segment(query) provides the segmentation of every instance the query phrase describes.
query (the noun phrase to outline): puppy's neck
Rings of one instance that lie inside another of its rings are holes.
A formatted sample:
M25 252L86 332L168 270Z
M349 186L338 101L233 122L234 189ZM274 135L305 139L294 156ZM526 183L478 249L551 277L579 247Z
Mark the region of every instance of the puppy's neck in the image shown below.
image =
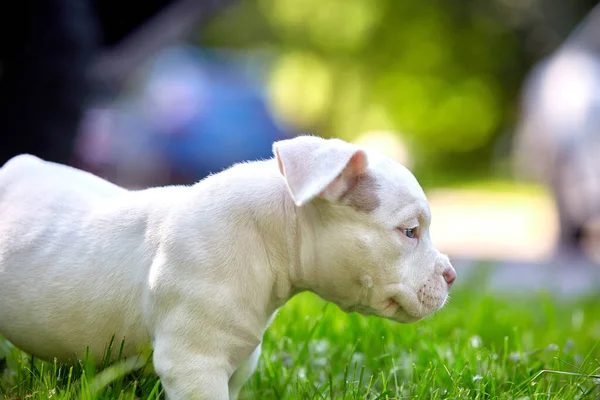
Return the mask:
M270 303L268 307L268 312L273 312L297 294L306 291L313 291L313 278L316 259L314 247L314 227L312 222L315 218L316 208L310 203L302 207L296 207L283 180L278 183L279 198L277 214L280 221L284 221L282 235L278 235L270 240L275 240L280 243L265 243L267 248L278 248L283 250L275 257L271 256L271 266L273 283ZM266 218L264 222L272 227L271 218ZM273 216L272 212L268 213Z
M309 203L301 207L297 207L292 203L294 214L293 228L295 241L293 250L296 257L293 263L290 263L290 280L292 287L292 296L303 291L314 291L314 272L317 261L315 250L315 235L313 222L316 218L317 210L313 204Z
M252 230L246 237L253 237L259 240L254 247L258 252L250 256L256 263L249 262L249 270L243 274L244 285L252 287L264 294L255 299L252 308L259 314L267 317L283 305L296 294L306 290L313 291L315 264L313 221L317 208L310 203L302 207L296 207L274 160L239 165L225 172L219 177L227 180L210 177L196 187L205 196L207 191L223 191L222 181L239 180L245 182L239 193L235 193L236 200L232 207L252 220ZM228 190L233 186L229 185Z
M284 184L280 188L280 200L279 209L281 221L285 221L283 225L284 233L276 239L280 241L280 247L283 251L279 260L272 260L271 264L273 272L273 286L269 308L269 312L275 311L298 293L310 289L306 286L305 273L305 267L307 255L304 244L307 241L304 233L307 225L305 210L297 208L290 197Z

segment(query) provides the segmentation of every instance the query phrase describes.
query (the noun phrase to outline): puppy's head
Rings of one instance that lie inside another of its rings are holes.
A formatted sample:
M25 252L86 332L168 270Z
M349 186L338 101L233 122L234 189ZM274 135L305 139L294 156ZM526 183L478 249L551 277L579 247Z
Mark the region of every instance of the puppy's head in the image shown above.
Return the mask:
M302 236L305 242L301 246L303 262L303 278L306 288L335 303L344 311L376 315L405 323L415 322L440 309L446 302L449 290L456 276L448 258L435 249L429 237L430 211L424 192L413 175L404 167L380 154L337 139L327 140L311 136L302 136L274 143L274 153L294 203L303 210L299 214L310 232Z

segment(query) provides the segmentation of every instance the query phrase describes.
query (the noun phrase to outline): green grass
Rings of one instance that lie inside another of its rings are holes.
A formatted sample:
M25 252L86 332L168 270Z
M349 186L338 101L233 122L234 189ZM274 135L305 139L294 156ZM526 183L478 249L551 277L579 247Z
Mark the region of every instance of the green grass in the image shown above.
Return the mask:
M242 391L242 399L416 399L474 399L489 398L512 399L600 399L600 296L558 300L547 294L501 296L491 295L481 277L456 287L449 305L433 317L413 325L400 325L374 317L345 314L312 295L304 294L295 298L283 308L267 333L258 369ZM66 366L34 360L0 340L0 398L55 399L93 398L104 399L152 399L163 396L161 387L150 366L142 367L134 359L129 365L117 364L99 370L83 362L74 366Z

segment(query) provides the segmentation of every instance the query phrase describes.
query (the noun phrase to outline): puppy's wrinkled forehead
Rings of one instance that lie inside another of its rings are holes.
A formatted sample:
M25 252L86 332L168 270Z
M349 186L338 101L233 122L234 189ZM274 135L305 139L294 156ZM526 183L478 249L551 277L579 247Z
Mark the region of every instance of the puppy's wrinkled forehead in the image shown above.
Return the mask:
M404 166L376 152L368 152L369 162L368 172L358 178L354 187L346 193L344 200L348 205L361 212L373 213L382 208L396 212L404 210L409 213L420 214L427 218L429 211L426 196L414 175Z
M327 139L311 136L300 136L274 143L273 149L279 171L285 180L288 191L295 205L300 207L318 198L348 205L360 212L369 213L395 213L412 204L426 208L426 198L416 179L408 169L375 150L359 146L337 139Z

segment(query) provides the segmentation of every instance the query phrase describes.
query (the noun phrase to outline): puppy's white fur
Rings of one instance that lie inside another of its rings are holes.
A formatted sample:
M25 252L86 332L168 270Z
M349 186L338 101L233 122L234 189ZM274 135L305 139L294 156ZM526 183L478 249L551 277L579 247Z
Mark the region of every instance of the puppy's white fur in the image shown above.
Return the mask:
M274 144L274 159L237 165L189 187L164 187L130 192L88 173L26 155L15 157L0 169L0 333L22 349L42 358L68 359L81 356L89 345L90 354L100 361L110 339L125 340L124 355L134 355L142 346L152 345L154 366L170 399L235 399L242 385L255 369L263 333L279 307L295 294L309 289L345 310L377 315L405 323L417 321L444 306L449 289L448 276L455 274L447 258L434 249L428 234L430 215L425 195L413 175L405 168L383 156L342 141L303 136ZM403 231L418 226L418 238L408 238Z

